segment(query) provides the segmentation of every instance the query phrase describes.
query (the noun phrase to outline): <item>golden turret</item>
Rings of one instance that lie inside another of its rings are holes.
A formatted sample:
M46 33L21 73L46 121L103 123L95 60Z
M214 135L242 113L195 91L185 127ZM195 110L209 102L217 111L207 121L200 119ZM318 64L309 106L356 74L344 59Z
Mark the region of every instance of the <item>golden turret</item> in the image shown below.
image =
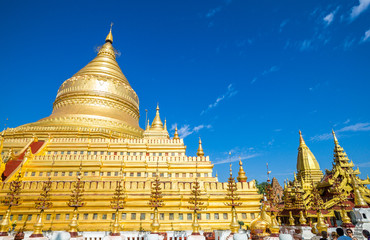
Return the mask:
M353 163L349 161L348 157L343 148L340 146L334 131L333 129L332 132L334 140L335 147L334 148L334 162L337 166L338 165L343 168L351 168L353 167Z
M247 175L246 177L245 172L242 166L243 165L240 156L239 159L239 167L240 165L237 179L240 182L246 182L247 180Z
M159 110L159 106L157 103L156 114L156 115L152 123L151 128L153 130L163 130L163 124L160 118Z
M178 130L176 125L175 129L174 138L172 139L180 139L178 134Z
M162 138L169 139L169 136L166 125L166 120L164 126L160 118L159 107L158 103L156 109L156 114L155 118L154 118L151 126L149 126L149 121L148 119L148 124L146 129L144 132L144 138Z
M315 157L310 150L303 139L301 131L299 131L300 139L300 144L298 149L297 164L298 177L303 179L305 181L314 181L314 183L318 182L322 179L323 175L322 170L321 172L319 164L317 161Z
M200 157L204 156L204 152L202 146L201 138L199 138L199 144L197 152L197 156L201 156Z

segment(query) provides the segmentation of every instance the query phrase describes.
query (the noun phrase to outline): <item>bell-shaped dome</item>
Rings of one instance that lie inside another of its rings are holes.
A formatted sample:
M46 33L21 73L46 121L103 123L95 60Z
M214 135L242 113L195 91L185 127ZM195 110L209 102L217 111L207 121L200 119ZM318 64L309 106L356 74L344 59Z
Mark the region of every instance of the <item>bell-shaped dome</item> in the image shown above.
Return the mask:
M142 137L143 130L139 126L139 100L137 95L122 72L116 60L115 50L112 45L113 41L111 30L106 39L106 43L101 47L96 57L82 69L64 82L59 89L53 107L53 112L49 117L42 119L35 123L24 125L33 127L38 126L58 128L67 127L69 130L79 128L78 132L85 131L99 131L108 132L116 136L129 137Z

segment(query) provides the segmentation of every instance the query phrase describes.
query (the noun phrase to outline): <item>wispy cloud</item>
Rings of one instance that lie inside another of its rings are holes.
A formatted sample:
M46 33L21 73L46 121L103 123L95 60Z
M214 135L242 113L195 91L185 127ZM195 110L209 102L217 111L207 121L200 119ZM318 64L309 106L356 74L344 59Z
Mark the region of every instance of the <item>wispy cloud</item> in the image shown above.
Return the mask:
M283 28L286 26L289 21L289 19L286 19L282 21L279 26L279 32L282 32Z
M336 130L336 133L347 132L355 132L370 131L370 123L357 123L352 125L346 126L338 130ZM320 141L327 140L332 138L332 134L330 133L324 133L326 134L317 135L311 138L312 141ZM347 119L346 123L348 121Z
M275 65L271 67L270 68L263 71L260 75L260 77L267 75L271 73L276 72L281 69L277 66ZM257 81L259 77L254 77L251 82L251 84L253 84Z
M220 164L236 162L239 161L239 156L231 156L233 157L229 157L222 159L219 158L214 161L213 164L216 165ZM248 155L240 155L240 160L244 160L254 158L260 155L258 154L252 154Z
M230 98L234 96L238 93L238 91L234 89L233 84L229 84L227 88L227 92L217 98L214 103L208 105L207 109L206 109L201 112L201 116L202 115L213 108L217 107L220 102L228 98Z
M194 133L196 133L203 129L209 129L213 127L210 124L206 125L202 124L194 127L192 127L188 124L186 124L184 125L178 129L178 133L180 138L185 138L190 135ZM174 130L177 126L176 122L175 124L172 124L171 129L172 130Z
M332 12L330 13L323 18L323 20L326 25L327 26L328 26L333 22L334 18L334 12Z
M222 7L220 5L219 7L213 8L208 11L206 15L206 18L210 18L212 17L217 13L221 11Z
M370 29L368 30L367 30L361 40L362 44L364 42L366 42L370 40Z
M308 50L312 48L312 40L306 39L307 40L303 40L300 45L300 51L304 51Z
M354 6L352 9L351 15L350 16L351 20L354 20L356 18L368 8L370 4L370 0L359 0L359 5Z
M370 162L365 162L363 163L355 164L356 167L366 168L370 167Z

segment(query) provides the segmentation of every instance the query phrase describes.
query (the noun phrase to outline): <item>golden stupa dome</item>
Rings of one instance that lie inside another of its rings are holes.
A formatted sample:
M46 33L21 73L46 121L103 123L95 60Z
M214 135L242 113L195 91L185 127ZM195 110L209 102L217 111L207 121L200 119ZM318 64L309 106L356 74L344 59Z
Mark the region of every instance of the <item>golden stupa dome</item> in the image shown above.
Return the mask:
M67 131L72 132L77 130L79 133L84 132L95 132L95 135L106 136L135 138L142 137L143 131L139 125L139 100L137 95L122 72L116 60L115 50L112 45L113 41L111 29L104 44L100 49L96 57L83 68L62 84L59 89L53 105L53 111L51 115L34 123L28 124L18 127L19 129L24 131L31 128L35 131L41 127L46 129L54 135L58 135L62 131Z

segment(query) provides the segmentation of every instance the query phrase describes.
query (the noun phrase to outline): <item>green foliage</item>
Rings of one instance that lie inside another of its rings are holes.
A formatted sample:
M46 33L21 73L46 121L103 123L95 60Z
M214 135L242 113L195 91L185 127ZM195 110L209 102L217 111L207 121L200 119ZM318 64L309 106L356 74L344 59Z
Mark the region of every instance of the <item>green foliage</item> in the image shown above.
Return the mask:
M266 189L268 185L268 183L266 182L257 183L259 182L256 180L256 186L258 190L259 195L260 194L262 194L266 193Z

